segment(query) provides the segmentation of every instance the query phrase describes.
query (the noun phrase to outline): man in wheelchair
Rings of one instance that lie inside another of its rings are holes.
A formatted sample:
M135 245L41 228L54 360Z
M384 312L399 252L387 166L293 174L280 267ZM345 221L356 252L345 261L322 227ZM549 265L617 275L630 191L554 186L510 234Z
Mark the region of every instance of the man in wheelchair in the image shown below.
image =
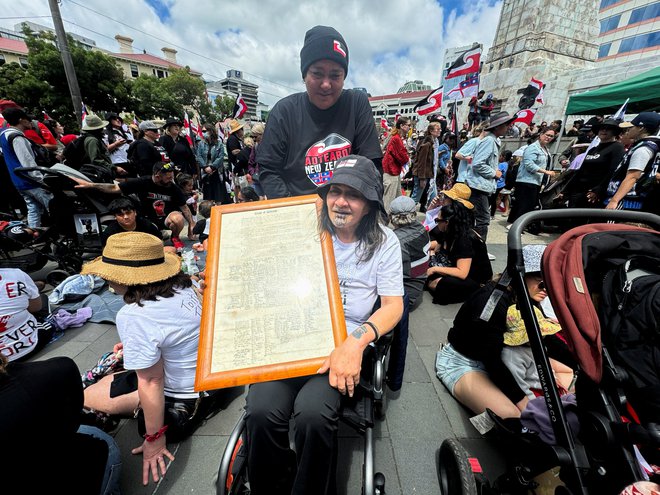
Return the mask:
M384 213L382 180L374 164L368 158L352 155L338 161L332 179L318 189L323 202L319 220L320 234L332 236L339 281L347 328L350 333L347 339L331 353L316 375L250 385L246 403L247 460L252 495L305 494L315 493L332 494L335 490L336 447L341 395L353 396L359 382L363 354L368 345L393 329L403 314L403 285L400 246L395 234L381 224L380 219ZM292 416L295 423L295 467L291 461L293 456L289 447L289 425ZM372 310L379 297L381 306L372 315Z

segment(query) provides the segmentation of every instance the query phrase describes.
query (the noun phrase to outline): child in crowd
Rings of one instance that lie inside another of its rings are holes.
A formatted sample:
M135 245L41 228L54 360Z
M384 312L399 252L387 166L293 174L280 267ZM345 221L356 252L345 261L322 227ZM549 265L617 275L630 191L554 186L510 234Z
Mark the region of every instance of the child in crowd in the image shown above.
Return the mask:
M184 173L179 173L176 178L176 182L179 187L183 192L186 197L188 198L186 202L193 216L197 214L197 208L198 192L194 188L194 181L192 176Z
M209 235L211 208L215 205L214 201L210 200L204 200L200 202L198 210L199 214L203 219L198 220L193 230L194 235L198 236L199 242L203 243L207 239Z

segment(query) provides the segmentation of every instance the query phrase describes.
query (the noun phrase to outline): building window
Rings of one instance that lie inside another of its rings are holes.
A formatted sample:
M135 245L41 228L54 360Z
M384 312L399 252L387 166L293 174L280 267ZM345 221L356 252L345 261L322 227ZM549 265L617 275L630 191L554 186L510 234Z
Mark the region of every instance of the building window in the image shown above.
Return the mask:
M19 63L21 67L26 68L28 67L28 58L26 57L19 57Z
M162 70L158 69L157 71L156 69L156 74L158 78L164 78L165 76L164 77L164 72Z
M600 6L600 10L602 10L608 7L617 3L621 2L623 0L601 0Z
M659 46L660 44L660 32L653 32L624 39L621 42L618 53L620 54L634 51L650 47Z
M618 27L621 15L616 15L607 18L600 21L600 34L602 34L613 30Z
M2 54L0 54L0 66L4 65L6 61L5 58L6 57Z
M611 44L612 43L608 43L600 45L597 58L603 58L607 56L608 56L610 50Z
M131 75L133 78L137 78L139 75L138 67L137 64L131 63L130 66Z
M633 10L630 17L629 24L633 24L647 20L654 19L660 16L660 1L655 3L642 7Z

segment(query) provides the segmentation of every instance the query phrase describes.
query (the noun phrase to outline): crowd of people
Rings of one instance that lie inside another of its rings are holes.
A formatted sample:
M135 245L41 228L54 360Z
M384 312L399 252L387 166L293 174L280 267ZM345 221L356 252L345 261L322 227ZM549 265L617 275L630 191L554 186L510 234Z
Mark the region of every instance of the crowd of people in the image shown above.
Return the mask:
M409 118L399 118L381 146L366 93L344 89L350 53L342 35L331 27L317 26L307 31L300 57L305 91L285 97L272 108L267 125L257 124L246 131L245 124L233 119L227 129L205 123L202 137L191 145L178 118L168 118L162 126L148 120L128 127L119 114L86 116L80 136L66 135L57 121L38 122L15 103L1 108L6 127L0 136L6 173L26 208L27 225L38 233L53 194L38 184L44 172L36 168L24 175L15 172L19 167L47 167L61 161L84 175L72 177L77 191L96 191L108 199L108 211L114 218L101 233L103 255L83 267L82 274L103 278L125 303L116 318L120 341L112 351L123 360L124 372L107 376L85 388L83 400L72 376L63 376L70 362L19 363L5 352L4 330L0 328L0 392L4 401L35 374L61 368L62 380L76 395L71 409L84 407L107 415L137 415L142 443L132 451L143 456L143 484L160 479L173 457L165 441L180 441L190 435L213 406L218 391L194 392L194 379L201 313L199 281L181 272L182 233L187 228L187 239L207 242L211 206L313 194L320 196L319 232L332 238L348 334L315 375L250 385L246 400L247 454L252 494L334 493L338 420L342 395L352 396L359 381L364 348L395 328L405 311L419 306L425 289L437 304L463 303L436 363L438 377L459 401L478 415L488 408L503 417L517 417L538 390L538 377L526 372L530 358L514 293L504 293L487 322L479 316L495 285L487 244L490 221L502 203L510 223L540 206L540 197L554 175L565 184L554 199L556 207L627 208L658 212L658 173L650 167L658 155L657 135L660 119L656 112L642 112L629 123L607 118L575 123L567 134L575 140L560 156L556 172L550 145L561 135L561 121L529 127L518 134L528 137L528 146L506 152L501 139L511 134L515 116L503 111L493 114L493 95L482 92L470 102L470 120L459 134L448 131L445 119L433 117L419 140ZM542 247L534 246L524 249L525 283L541 325L559 383L570 392L575 365L561 337L561 329L549 308L540 266ZM105 469L95 467L91 492L114 493L117 471L112 440L85 446L93 459L104 459ZM74 419L53 426L48 441L89 441ZM24 316L36 310L37 289L23 281L21 307L6 310ZM108 172L107 183L83 179L90 166ZM290 456L289 425L294 417L296 456ZM414 186L409 197L401 187L408 170ZM3 420L3 434L21 415ZM428 213L426 226L417 219L418 212ZM33 141L32 133L42 137L43 145Z

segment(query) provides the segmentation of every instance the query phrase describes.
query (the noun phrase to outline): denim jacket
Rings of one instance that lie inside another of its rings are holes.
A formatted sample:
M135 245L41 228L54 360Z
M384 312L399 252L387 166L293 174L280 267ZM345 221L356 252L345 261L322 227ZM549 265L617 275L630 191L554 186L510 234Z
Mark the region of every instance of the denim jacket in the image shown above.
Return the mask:
M523 154L522 161L516 178L516 182L541 185L543 174L538 172L547 168L549 153L542 148L538 140L526 147Z
M472 189L491 194L495 192L496 188L496 181L495 176L498 168L499 145L494 134L489 133L482 141L478 143L473 155L472 163L467 172L466 179L467 185Z
M207 163L209 145L205 140L201 140L197 144L195 152L195 156L203 175L204 175L203 169L207 166L209 166L215 169L221 168L224 160L224 146L222 142L219 142L211 147L211 159L209 163Z

